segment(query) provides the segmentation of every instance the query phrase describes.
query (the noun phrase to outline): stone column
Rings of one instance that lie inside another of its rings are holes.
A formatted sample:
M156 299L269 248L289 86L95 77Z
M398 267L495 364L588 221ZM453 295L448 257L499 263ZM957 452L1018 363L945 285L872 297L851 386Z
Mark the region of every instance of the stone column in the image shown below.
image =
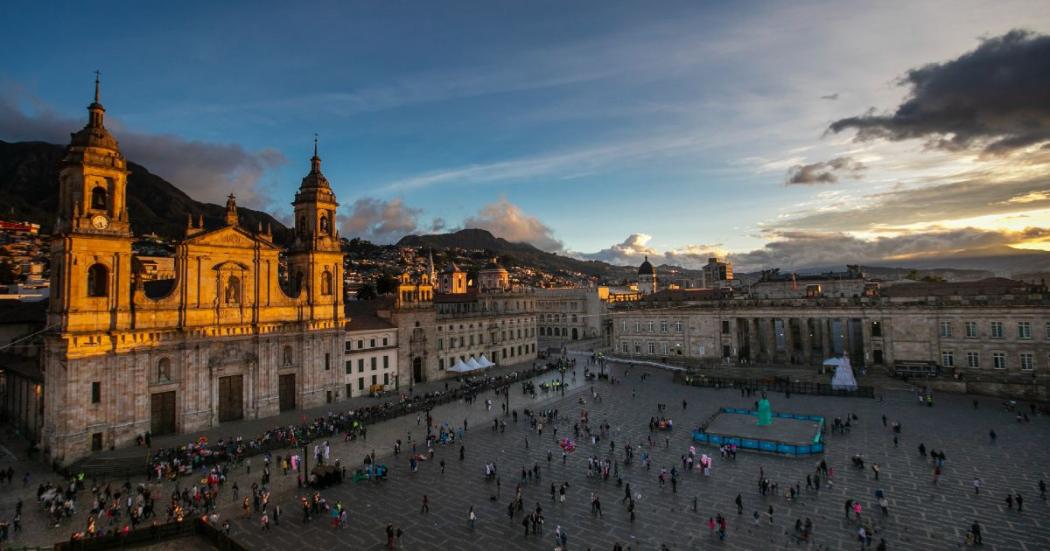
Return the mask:
M759 348L758 325L755 318L745 318L748 330L748 361L753 364L759 361Z
M802 346L802 360L803 364L808 365L811 363L812 343L812 337L810 333L811 329L811 322L810 318L800 318L800 335Z
M792 318L784 318L783 321L784 341L785 349L785 358L788 364L794 364L794 339L791 326Z
M820 318L818 321L821 343L821 361L828 359L833 351L831 338L832 320L828 318Z
M771 364L775 362L776 352L775 318L769 318L762 321L766 328L765 335L765 341L767 353L767 357L766 361Z
M849 318L847 317L841 319L842 327L841 329L843 353L846 357L850 357L850 346L849 323Z

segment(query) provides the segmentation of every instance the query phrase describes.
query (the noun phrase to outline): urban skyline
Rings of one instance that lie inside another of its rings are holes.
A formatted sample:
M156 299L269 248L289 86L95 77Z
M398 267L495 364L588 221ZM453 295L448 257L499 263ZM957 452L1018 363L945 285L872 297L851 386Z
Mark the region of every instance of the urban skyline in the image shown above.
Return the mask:
M697 268L712 254L727 255L742 269L907 260L934 255L1003 253L1013 248L1047 249L1050 185L1046 181L1046 53L1050 48L1045 4L1016 2L993 6L979 3L880 7L818 3L733 7L671 3L657 15L632 4L600 4L555 17L554 4L502 5L446 12L421 6L323 5L299 12L280 6L251 13L232 5L198 10L162 29L148 22L177 20L152 10L111 16L67 5L77 16L50 21L48 9L31 7L8 19L7 50L21 52L2 71L0 139L64 142L70 128L78 127L93 70L101 69L109 119L130 159L145 165L197 199L220 203L233 191L243 205L270 211L289 223L291 210L282 200L294 187L317 132L327 173L341 201L342 235L390 243L405 235L475 226L561 254L633 265L648 255L659 262ZM72 47L74 26L104 22L118 31ZM56 40L43 44L28 34L46 24L54 24ZM991 91L985 84L995 67L1002 78Z

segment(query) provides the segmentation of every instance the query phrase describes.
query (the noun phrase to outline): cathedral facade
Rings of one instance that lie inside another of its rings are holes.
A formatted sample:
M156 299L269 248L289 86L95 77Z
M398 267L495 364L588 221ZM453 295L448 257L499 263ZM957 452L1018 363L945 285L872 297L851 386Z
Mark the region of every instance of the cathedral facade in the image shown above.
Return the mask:
M126 201L127 167L116 140L106 129L96 81L95 101L89 106L89 124L73 135L60 171L58 218L51 244L52 289L42 364L44 375L44 418L40 443L51 461L65 465L94 451L127 444L148 432L157 435L206 429L229 421L270 416L286 410L312 407L342 398L341 361L344 349L343 258L336 228L336 198L321 170L315 146L311 167L294 198L295 242L285 251L273 242L269 228L241 228L233 195L228 199L224 225L206 229L202 219L187 221L185 238L175 246L174 278L149 281L133 272L132 236ZM278 276L283 261L288 277Z

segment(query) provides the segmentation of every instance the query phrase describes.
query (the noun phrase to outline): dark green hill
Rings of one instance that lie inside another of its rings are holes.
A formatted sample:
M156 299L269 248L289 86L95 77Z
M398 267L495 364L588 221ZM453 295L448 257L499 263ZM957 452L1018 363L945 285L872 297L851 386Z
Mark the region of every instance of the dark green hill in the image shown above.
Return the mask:
M40 224L42 233L49 233L56 219L56 208L58 201L58 169L65 150L63 146L41 142L21 142L11 143L0 141L0 218L21 221L28 221ZM184 237L187 215L204 216L206 228L222 226L225 210L224 206L195 201L173 185L142 166L129 161L128 166L131 173L128 180L128 209L133 231L137 235L155 233L163 238L175 239ZM291 240L292 232L269 214L244 208L238 208L241 226L254 231L260 222L271 225L275 241L284 245Z
M517 265L530 266L552 274L558 272L607 278L626 270L600 261L586 261L546 252L526 243L515 243L496 237L487 230L479 229L464 229L452 233L425 235L407 235L397 242L398 247L421 247L437 249L461 249L479 251L484 250L495 256L506 257L513 260Z

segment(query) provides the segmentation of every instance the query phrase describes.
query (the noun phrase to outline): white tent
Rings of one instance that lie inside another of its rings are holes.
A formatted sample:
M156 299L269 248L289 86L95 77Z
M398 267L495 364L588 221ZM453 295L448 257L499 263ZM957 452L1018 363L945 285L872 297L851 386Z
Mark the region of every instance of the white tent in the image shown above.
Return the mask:
M824 366L835 366L835 371L831 383L833 389L857 390L857 383L850 364L848 357L844 356L841 358L832 358L824 362Z
M491 367L495 365L494 363L487 359L487 358L484 354L478 359L478 363L481 367L486 368Z
M472 357L468 359L467 364L470 368L471 371L476 370L482 369L482 367L475 358Z
M463 373L471 371L472 369L469 365L464 363L459 359L457 359L454 365L448 368L449 372L459 373Z

